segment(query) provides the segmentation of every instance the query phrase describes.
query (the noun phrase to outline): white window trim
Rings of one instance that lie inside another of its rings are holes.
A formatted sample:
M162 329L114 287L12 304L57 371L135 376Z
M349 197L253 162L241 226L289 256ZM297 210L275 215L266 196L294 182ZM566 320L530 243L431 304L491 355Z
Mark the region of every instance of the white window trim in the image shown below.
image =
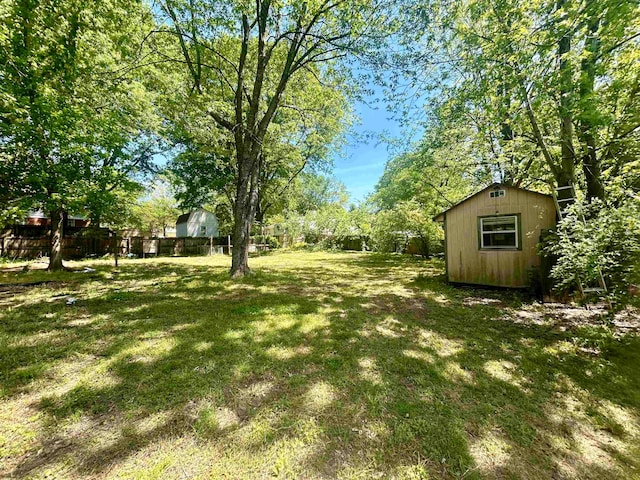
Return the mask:
M506 195L506 194L505 190L495 190L490 192L490 197L492 198L496 198L505 197Z
M480 243L482 249L493 250L508 250L519 249L518 220L518 215L495 215L497 216L485 217L480 218ZM515 233L515 246L484 246L484 234L491 234L494 233ZM508 218L510 217L514 219L514 223L515 229L510 230L490 231L484 231L484 221L487 220L497 218Z

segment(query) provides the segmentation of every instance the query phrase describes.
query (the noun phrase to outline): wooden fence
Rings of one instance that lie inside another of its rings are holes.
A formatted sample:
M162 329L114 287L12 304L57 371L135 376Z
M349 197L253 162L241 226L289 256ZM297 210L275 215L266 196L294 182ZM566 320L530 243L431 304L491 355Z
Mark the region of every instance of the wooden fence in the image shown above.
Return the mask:
M202 255L229 253L229 241L227 237L201 238L151 238L135 237L125 238L117 237L118 255L123 256L131 254L141 257L149 256ZM27 237L4 236L0 238L0 257L32 259L49 255L50 241L49 236ZM116 246L114 237L97 238L93 237L64 237L62 243L62 254L64 259L74 259L112 254Z
M0 238L0 256L5 256L11 258L20 258L31 259L49 255L50 241L49 236L31 237L22 237L6 236ZM62 241L62 254L64 259L74 259L92 256L102 256L108 253L113 253L114 249L114 239L106 237L64 237ZM119 254L123 255L129 252L129 239L118 239Z
M154 238L130 237L130 248L129 252L139 257L154 256L207 255L229 253L229 247L230 243L228 237L200 237L196 238L188 237L164 238Z
M135 236L126 238L117 237L118 255L123 256L130 254L140 257L155 256L175 256L229 254L232 248L231 241L228 236L220 237L204 237L148 238ZM62 253L64 259L73 259L110 254L114 253L114 237L91 237L75 236L64 238L62 244ZM30 259L49 255L49 236L34 237L0 236L0 256ZM364 237L346 237L336 240L336 246L344 250L362 250L368 239ZM264 241L264 237L252 237L249 252L269 250L268 245L259 242ZM281 246L286 246L292 243L292 239L285 237L281 241ZM411 248L407 248L408 253L414 253Z
M154 256L177 256L200 255L231 254L232 246L230 236L222 237L195 237L155 238L133 237L129 238L130 244L130 249L128 253L141 257ZM249 252L265 251L269 249L268 245L256 242L259 238L252 237L250 240Z

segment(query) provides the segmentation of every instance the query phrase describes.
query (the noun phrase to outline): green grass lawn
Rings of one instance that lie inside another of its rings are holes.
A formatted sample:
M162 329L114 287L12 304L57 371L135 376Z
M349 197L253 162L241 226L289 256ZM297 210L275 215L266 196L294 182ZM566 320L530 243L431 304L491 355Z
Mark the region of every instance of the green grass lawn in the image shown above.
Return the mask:
M617 335L605 326L580 326L566 315L532 303L515 293L457 288L445 284L442 262L371 254L290 252L251 259L256 275L240 282L228 279L228 257L123 260L117 270L105 261L71 263L72 268L92 266L96 272L51 274L41 271L0 273L0 434L0 477L57 478L403 478L473 478L578 479L640 478L640 337L631 334ZM13 287L5 284L38 281L47 284ZM68 295L78 298L75 305L65 305Z

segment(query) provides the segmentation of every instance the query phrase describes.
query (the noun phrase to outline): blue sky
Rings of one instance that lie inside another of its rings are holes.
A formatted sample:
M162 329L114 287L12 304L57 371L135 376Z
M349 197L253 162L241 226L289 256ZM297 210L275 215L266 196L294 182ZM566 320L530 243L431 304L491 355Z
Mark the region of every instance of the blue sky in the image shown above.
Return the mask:
M403 105L389 105L381 85L369 84L370 95L355 103L354 112L360 121L353 128L354 135L349 135L347 146L334 157L334 166L333 175L345 185L350 195L350 201L356 203L365 199L368 194L372 193L383 172L387 161L401 151L410 147L423 133L421 116L425 99L405 87L406 94ZM414 120L409 127L401 124L397 117L397 110L405 111ZM355 67L358 72L366 72L366 67Z
M388 144L376 137L383 135L397 136L402 131L397 121L391 119L392 115L381 102L374 106L364 102L358 102L355 106L355 113L360 119L360 124L354 127L355 136L349 136L348 143L343 152L334 158L334 168L333 173L336 178L345 184L349 192L351 201L356 202L362 200L372 191L383 172L387 160L392 154L389 150Z

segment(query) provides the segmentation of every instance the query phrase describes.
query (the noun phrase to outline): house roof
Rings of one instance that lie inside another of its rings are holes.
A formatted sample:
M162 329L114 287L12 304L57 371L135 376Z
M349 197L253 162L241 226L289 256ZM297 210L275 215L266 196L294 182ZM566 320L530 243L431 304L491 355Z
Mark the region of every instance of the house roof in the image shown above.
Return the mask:
M551 195L538 192L511 185L508 185L497 182L494 182L488 186L470 195L436 215L433 218L434 221L443 221L443 219L440 219L444 214L461 204L490 189L498 187L510 188L515 189L521 190L543 196L547 197L551 197Z
M196 212L205 212L207 213L215 216L215 213L214 213L202 208L199 208L192 210L190 212L180 215L177 219L175 224L186 223L188 222L191 215Z
M41 210L30 210L28 213L27 218L42 219L48 219L50 215L48 215ZM86 220L90 219L86 216L72 215L67 215L68 220L69 219L78 220Z
M190 218L191 213L189 212L190 213L186 213L179 216L176 221L176 224L184 223L188 222L189 216Z

